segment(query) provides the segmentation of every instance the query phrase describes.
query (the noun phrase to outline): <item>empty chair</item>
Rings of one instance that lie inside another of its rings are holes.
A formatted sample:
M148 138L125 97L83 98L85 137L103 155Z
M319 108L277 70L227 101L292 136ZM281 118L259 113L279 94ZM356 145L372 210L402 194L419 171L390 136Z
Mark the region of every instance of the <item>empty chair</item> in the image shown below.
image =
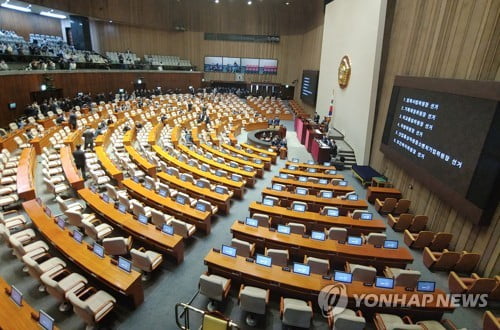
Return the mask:
M47 253L39 254L27 253L21 258L23 262L27 268L29 274L34 278L39 281L42 274L52 269L61 270L66 267L66 263L57 257L50 257ZM42 282L39 287L39 291L43 292L45 291L45 287Z
M82 223L85 230L85 234L92 238L95 241L100 241L104 238L110 235L113 230L113 227L105 223L101 223L98 219L87 220L83 219Z
M425 247L423 253L423 262L426 267L432 270L439 270L448 271L452 269L456 264L460 258L461 254L459 252L449 251L445 249L441 252L433 252L427 247Z
M95 184L99 186L110 182L111 180L106 174L104 171L105 170L89 170L91 176Z
M115 298L104 291L101 290L97 291L94 287L90 287L78 293L70 292L68 293L67 298L73 306L73 309L76 314L83 319L87 326L94 326L108 314L114 307L116 303Z
M397 203L397 199L395 198L386 198L385 200L381 201L377 198L376 197L375 204L375 208L379 213L383 214L392 213L395 208Z
M199 292L205 296L210 300L207 308L209 311L213 311L217 308L216 301L221 302L226 299L230 289L231 280L218 275L214 275L202 274L199 280Z
M194 179L192 175L188 173L183 173L180 175L180 179L184 181L191 182L189 183L194 183Z
M427 222L428 222L428 216L424 215L416 215L413 219L413 220L408 230L409 231L413 233L416 233L425 230Z
M92 214L83 214L79 211L71 209L64 211L65 216L66 215L67 219L66 219L69 224L80 228L84 227L82 222L84 219L89 221L94 219L96 218L95 214L91 213Z
M194 207L196 205L197 201L195 198L191 198L188 194L182 192L178 192L178 194L177 195L182 197L184 198L186 202L188 202L191 207Z
M368 244L370 244L379 247L383 246L386 239L386 234L382 233L370 233L367 235L362 235L365 243Z
M169 197L173 198L178 194L177 190L173 189L172 189L166 184L160 182L158 185L158 192L165 191L166 194L165 197Z
M422 231L418 233L414 234L410 233L407 229L404 232L404 240L405 244L411 248L418 249L422 249L425 247L430 245L435 236L433 232L429 231Z
M214 190L216 186L212 185L209 180L208 180L204 178L200 178L195 182L205 188L212 190Z
M126 190L119 190L114 186L108 183L106 184L105 185L106 191L109 197L113 199L114 200L118 200L120 195L125 195L126 197L127 193Z
M265 255L269 257L271 257L271 263L278 266L285 267L288 265L289 254L288 250L275 249L271 249L265 248Z
M324 276L329 275L330 271L330 264L328 259L324 259L313 257L309 257L305 254L304 260L304 264L309 265L311 273L319 274Z
M402 318L397 315L381 313L375 313L374 318L374 322L377 329L393 329L418 330L422 330L422 326L413 323L410 318L406 316Z
M231 246L236 248L237 252L237 255L244 257L251 257L253 254L255 250L255 243L251 243L241 240L234 238L231 241Z
M303 210L307 211L308 207L307 209L307 203L302 202L298 201L293 201L291 204L291 208L292 210L295 209L296 206L300 206L301 207L305 209Z
M460 258L457 262L453 267L453 270L458 273L467 273L467 274L472 272L478 263L481 258L481 254L477 253L471 253L464 251L461 252Z
M5 240L3 241L9 242L12 238L20 242L18 243L25 245L29 243L34 239L36 235L33 229L25 229L21 231L15 233L11 233L9 229L4 225L0 223L0 237L1 237Z
M439 232L435 234L434 238L428 248L432 251L443 251L446 247L447 249L453 237L452 233Z
M198 199L197 203L204 205L206 210L210 212L215 215L217 213L218 209L219 208L215 205L212 205L211 203L207 201L202 199Z
M49 249L48 245L44 242L40 240L38 241L31 242L28 244L24 245L14 236L9 236L9 243L12 248L13 254L20 260L24 255L28 253L35 254L41 254L46 253Z
M139 269L143 272L142 279L147 280L150 273L154 270L162 263L163 259L162 255L154 251L148 250L142 247L138 249L131 249L130 252L131 257L133 266Z
M56 196L56 201L60 207L61 211L65 212L69 210L80 212L84 210L86 208L82 204L78 202L73 198L69 198L65 200L60 197L61 196Z
M280 204L280 199L276 197L272 196L264 196L263 199L268 199L273 201L273 205L275 206L279 206Z
M252 218L258 221L258 226L269 227L270 221L270 216L266 214L256 213L255 212L252 216Z
M173 167L168 167L167 169L167 173L170 175L172 175L178 178L179 176L179 170L177 168Z
M228 189L227 187L220 185L216 185L214 189L215 189L219 188L224 194L228 194L231 197L233 197L234 193L233 191Z
M139 217L140 214L144 215L149 218L150 216L151 218L151 208L147 206L145 206L140 202L136 200L131 200L130 203L131 208L134 215L134 216Z
M196 231L196 227L193 225L180 220L174 218L174 219L171 220L170 224L173 228L176 235L180 235L184 238L188 238L193 235Z
M71 273L66 269L61 270L54 268L40 275L40 279L45 288L48 293L60 302L59 309L61 312L68 311L70 308L66 298L69 293L76 293L83 289L88 283L87 279L77 273Z
M388 267L386 266L384 270L384 276L394 279L394 285L413 289L417 286L417 282L419 281L421 274L419 271Z
M399 200L396 205L396 206L392 212L393 214L398 215L402 213L406 213L408 212L410 207L411 201L407 199L399 199Z
M154 208L151 208L151 221L156 227L161 229L162 228L164 224L168 224L170 221L174 219L174 217L165 214L158 210Z
M312 304L310 301L304 301L296 299L289 298L285 298L281 297L280 304L280 316L284 325L303 328L309 328L310 326L313 315Z
M286 224L286 225L290 227L290 229L291 233L300 234L300 235L304 235L306 231L306 227L305 225L301 223L290 222Z
M362 314L359 310L355 312L355 311L346 308L342 312L330 315L328 319L329 326L333 329L341 330L342 329L356 330L360 330L364 329L366 325L366 321Z
M47 185L47 189L56 196L60 195L63 192L67 191L71 189L67 184L63 183L57 184L58 185L53 184L50 180L44 177L43 180Z
M102 244L104 248L106 254L112 256L120 255L124 255L128 254L132 245L132 238L130 235L128 238L122 237L107 237L102 240Z
M251 286L246 286L242 284L238 296L240 308L245 311L249 313L246 318L246 323L250 326L255 326L257 322L254 317L255 314L264 315L266 311L266 307L269 301L270 290L263 289Z
M476 273L472 273L471 277L460 277L452 270L449 275L448 281L449 289L450 293L457 294L489 294L495 289L498 284L496 278L483 278L479 277Z
M500 318L495 316L491 311L485 311L484 315L483 316L483 330L499 330L500 328Z
M346 242L347 238L348 232L346 228L336 227L330 227L327 231L326 233L329 239L336 240L340 242Z
M360 281L364 283L374 283L375 281L376 273L377 273L375 268L370 266L366 266L357 264L353 264L346 261L346 265L345 269L347 273L348 272L352 273L352 280L355 281Z
M361 210L355 210L351 213L349 213L349 216L354 219L360 219L362 214L367 211Z
M11 211L0 212L0 224L3 224L8 230L12 230L16 228L20 228L26 226L27 222L25 217L16 210L9 210Z
M391 214L388 214L388 222L389 226L391 226L394 231L401 232L410 227L412 223L414 216L413 214L407 213L401 213L399 217L395 217Z

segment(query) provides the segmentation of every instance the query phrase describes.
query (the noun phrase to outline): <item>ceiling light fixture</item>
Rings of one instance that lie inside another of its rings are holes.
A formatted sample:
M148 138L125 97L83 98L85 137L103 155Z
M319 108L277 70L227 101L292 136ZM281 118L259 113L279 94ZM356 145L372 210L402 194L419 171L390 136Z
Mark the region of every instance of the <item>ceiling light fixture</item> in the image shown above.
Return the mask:
M214 3L217 4L219 3L219 0L214 0Z
M287 6L291 4L292 3L288 1L284 3L286 4L284 5L288 5Z
M11 4L7 2L1 4L0 6L6 8L20 11L25 12L31 12L31 8L27 7L24 7Z
M41 15L54 18L62 19L66 19L67 17L65 15L59 14L49 11L41 11L40 14Z
M252 1L250 0L246 3L249 5L252 5Z

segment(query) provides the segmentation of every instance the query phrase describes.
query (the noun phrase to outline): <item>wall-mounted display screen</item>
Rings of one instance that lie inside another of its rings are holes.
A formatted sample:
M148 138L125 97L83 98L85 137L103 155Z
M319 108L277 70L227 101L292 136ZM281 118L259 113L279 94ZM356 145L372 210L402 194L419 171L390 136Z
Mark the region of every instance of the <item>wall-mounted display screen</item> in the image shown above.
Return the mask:
M278 60L276 59L241 58L237 57L208 56L207 56L204 59L204 71L207 72L241 73L254 74L277 74L278 66Z
M204 66L204 71L207 72L222 72L223 70L223 58L221 57L205 57Z
M259 59L253 58L242 58L241 61L241 72L244 73L253 74L257 74L259 71Z
M260 59L259 62L259 74L277 74L278 65L278 61L275 59Z
M302 75L301 92L301 98L303 102L313 106L315 106L316 102L317 94L317 90L319 75L319 71L304 70Z
M240 73L241 71L241 60L240 58L228 57L223 57L222 62L223 60L223 72L234 73Z

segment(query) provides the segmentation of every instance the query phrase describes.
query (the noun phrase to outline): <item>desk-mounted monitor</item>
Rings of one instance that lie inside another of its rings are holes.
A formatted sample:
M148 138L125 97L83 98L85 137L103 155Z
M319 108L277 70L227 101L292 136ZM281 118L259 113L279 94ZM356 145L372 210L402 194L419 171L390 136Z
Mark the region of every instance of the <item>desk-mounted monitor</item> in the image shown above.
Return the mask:
M259 254L257 254L256 257L256 264L268 267L271 267L272 263L272 259L270 257Z
M226 245L222 245L222 248L221 253L228 256L233 257L233 258L236 257L236 252L237 252L236 248Z
M23 295L20 290L19 290L14 286L12 285L10 289L10 297L18 306L22 306L22 303Z
M104 258L104 247L96 243L94 243L93 246L93 252L98 256L101 258Z
M372 220L373 218L373 214L370 212L362 212L360 216L360 219L363 220Z
M39 311L39 316L38 321L39 325L45 330L53 330L54 328L54 319L45 312L42 310Z
M310 266L304 264L298 263L294 263L292 272L298 274L308 276L310 275Z
M345 272L339 271L335 271L334 274L334 281L346 283L352 283L352 273Z
M357 246L361 246L362 244L362 237L354 236L348 236L347 244L348 243L350 245Z
M333 196L333 192L331 191L324 191L321 193L321 197L324 198L332 198Z
M424 292L433 292L435 291L436 283L437 282L429 281L418 281L417 284L417 291Z
M387 289L393 289L394 287L394 280L393 278L377 277L376 276L375 287Z
M296 194L301 195L307 195L308 193L307 189L305 188L297 187L295 191Z
M392 249L397 249L398 247L398 241L396 240L385 240L384 243L383 248Z
M258 227L258 220L251 218L247 217L245 221L245 224L252 227Z
M118 259L118 267L124 271L128 273L130 273L132 269L132 265L131 261L130 261L126 259L121 256L119 256Z
M300 204L294 204L293 209L293 211L300 212L305 212L306 210L306 205Z
M327 215L328 216L334 217L338 217L339 215L339 210L337 209L329 209L328 208L326 216Z
M277 228L278 233L285 234L289 235L291 232L291 228L288 226L282 225L278 225Z
M163 224L162 228L162 232L169 235L174 235L174 231L173 226L165 224Z
M324 232L318 231L312 231L311 234L311 238L315 240L324 241L326 238L326 236Z

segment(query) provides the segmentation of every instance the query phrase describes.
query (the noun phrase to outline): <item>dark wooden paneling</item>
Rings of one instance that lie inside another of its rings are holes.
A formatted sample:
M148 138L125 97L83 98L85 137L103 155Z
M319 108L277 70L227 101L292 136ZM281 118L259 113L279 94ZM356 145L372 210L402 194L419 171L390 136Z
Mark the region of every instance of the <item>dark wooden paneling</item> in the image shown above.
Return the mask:
M7 30L14 30L18 35L23 36L29 43L29 33L35 33L49 35L62 36L61 24L59 19L46 17L35 14L25 13L7 9L0 8L0 29Z
M115 92L120 88L124 88L130 91L133 89L133 84L140 76L150 89L159 86L163 88L180 88L184 90L190 85L196 88L201 87L201 82L202 74L197 72L113 72L106 71L93 72L65 72L49 73L54 82L54 87L63 89L64 96L74 97L78 92L89 92L93 94L112 91ZM25 74L0 75L0 127L5 127L10 122L16 120L19 116L23 114L25 106L30 103L30 92L38 90L43 80L42 73L29 73ZM11 102L16 102L18 109L15 111L8 110L7 104Z

